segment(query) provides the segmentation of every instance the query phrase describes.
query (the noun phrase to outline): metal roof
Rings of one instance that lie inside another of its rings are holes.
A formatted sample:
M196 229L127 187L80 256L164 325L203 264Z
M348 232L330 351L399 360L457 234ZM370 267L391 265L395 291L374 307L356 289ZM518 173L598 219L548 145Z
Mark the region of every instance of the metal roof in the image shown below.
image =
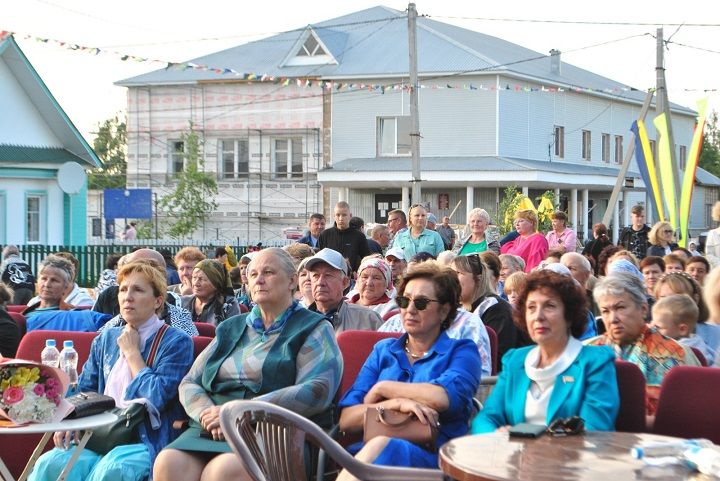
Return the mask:
M85 160L63 148L41 147L35 147L14 145L0 144L0 162L22 162L45 163L61 164L70 161L77 162L83 164Z
M350 14L190 60L190 62L215 68L231 68L238 72L279 77L304 77L343 80L363 78L382 78L406 76L409 69L407 21L405 13L381 5ZM503 74L554 85L583 87L616 92L607 94L637 102L643 102L646 92L635 90L618 92L628 86L564 62L561 65L561 74L552 73L549 56L498 38L423 17L417 17L418 70L421 76L431 76L441 83L451 81L455 75ZM158 70L116 82L127 87L158 84L168 84L239 78L230 73L222 74L177 66ZM312 28L339 64L324 65L283 66L283 60L288 57L307 28ZM691 109L673 104L673 110L694 114Z

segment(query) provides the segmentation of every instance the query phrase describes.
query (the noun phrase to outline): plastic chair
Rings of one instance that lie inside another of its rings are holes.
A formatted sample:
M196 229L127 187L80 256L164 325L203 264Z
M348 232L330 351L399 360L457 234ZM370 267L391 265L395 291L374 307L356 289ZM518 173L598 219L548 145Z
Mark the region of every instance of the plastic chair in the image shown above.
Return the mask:
M342 397L353 384L360 370L377 342L383 339L401 337L401 333L353 330L340 332L337 336L337 342L342 354L344 365L343 372L338 392L338 398Z
M244 464L253 481L307 481L305 453L305 443L324 450L337 464L359 479L366 481L442 481L445 475L439 470L377 466L357 460L313 422L284 408L262 401L241 401L227 402L220 411L220 423L228 443Z
M641 371L637 365L626 361L616 361L616 370L618 387L620 399L620 403L618 415L616 419L615 426L616 431L641 433L646 431L645 401L646 395L645 385L646 381Z
M8 304L5 309L9 312L20 312L20 313L26 309L29 306L20 304L21 305L16 305Z
M384 314L382 317L382 320L385 321L389 320L392 317L400 313L400 309L398 308L394 309L392 309Z
M214 338L215 336L216 327L210 323L202 322L194 322L194 324L198 330L199 336L209 337Z
M24 315L19 312L13 311L7 311L9 316L15 321L19 328L21 337L26 334L26 319Z
M490 343L491 367L491 375L496 376L498 372L498 338L497 334L494 329L488 326L485 326L488 333Z
M697 348L693 347L691 347L691 349L700 363L702 367L707 367L708 363L706 358L702 352Z
M212 337L200 336L193 336L192 339L193 343L194 355L194 359L197 359L198 355L208 346L213 339Z
M686 438L706 438L715 443L720 443L720 411L717 406L720 395L720 369L716 369L691 366L678 366L673 368L665 375L661 387L653 429L653 433Z

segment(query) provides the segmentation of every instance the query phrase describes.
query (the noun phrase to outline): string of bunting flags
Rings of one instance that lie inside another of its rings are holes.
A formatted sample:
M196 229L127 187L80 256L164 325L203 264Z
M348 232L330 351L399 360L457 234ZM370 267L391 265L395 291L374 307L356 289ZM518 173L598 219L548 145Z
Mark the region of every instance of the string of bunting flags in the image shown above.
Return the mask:
M406 83L380 84L353 82L338 82L313 78L273 76L273 75L243 72L227 67L216 67L189 62L175 62L133 55L121 52L95 47L90 47L53 39L21 34L20 38L46 44L51 44L69 50L87 53L93 55L110 55L118 57L122 61L132 61L142 63L155 63L164 65L166 70L174 69L179 70L192 70L209 72L224 76L232 76L245 81L269 83L284 86L312 87L317 86L325 90L362 90L378 92L382 94L388 91L411 91L411 85ZM552 86L531 87L526 85L505 83L505 85L465 83L461 84L445 83L443 84L420 84L419 89L449 90L535 92L553 93L567 92L618 94L623 92L640 91L640 89L629 87L620 87L598 89L584 86L577 86L573 85L564 87ZM18 36L16 32L0 30L0 42L10 36ZM714 92L719 89L682 89L686 91Z

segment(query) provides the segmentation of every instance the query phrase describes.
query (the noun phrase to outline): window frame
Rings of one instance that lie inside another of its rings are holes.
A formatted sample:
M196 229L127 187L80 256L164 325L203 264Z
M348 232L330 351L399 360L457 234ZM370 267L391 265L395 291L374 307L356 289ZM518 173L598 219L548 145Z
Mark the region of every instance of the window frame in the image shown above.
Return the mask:
M44 191L25 191L24 213L25 243L28 244L42 244L46 243L47 231L47 193ZM35 212L37 220L37 240L30 239L30 217L31 213L29 203L30 199L34 199L38 199L38 207L36 212Z
M249 139L245 138L226 138L224 139L218 139L218 156L219 162L218 171L220 180L248 179L250 174L250 162ZM227 162L224 154L231 152L225 149L225 143L232 143L232 171L227 171ZM241 159L242 153L241 144L245 145L245 158ZM245 170L241 170L244 166Z
M678 164L681 170L684 171L687 165L687 146L683 145L679 145L678 154Z
M581 143L581 156L583 160L590 161L592 160L591 155L591 150L592 138L590 130L582 130Z
M615 156L614 161L617 164L621 164L623 160L624 154L624 149L623 145L624 137L621 135L615 135L614 156Z
M564 149L565 133L564 126L554 125L554 150L556 158L564 158Z
M176 174L184 171L186 163L185 160L186 148L184 140L172 139L168 139L168 160L169 170L170 174ZM182 163L182 170L178 170L179 161L183 162ZM182 150L178 150L178 146L182 146ZM180 160L176 157L180 155Z
M400 116L378 116L376 122L376 153L377 157L410 157L412 154L410 133L412 129L411 117L408 115ZM386 142L385 141L385 123L392 120L393 126L393 137L392 142L393 148L393 152L385 151ZM408 141L407 147L403 149L398 148L405 144L400 144L399 139L405 134L399 133L400 119L407 123Z
M276 180L302 180L306 177L304 156L305 148L302 137L288 136L286 137L273 137L271 140L271 162L272 160L271 172L272 178ZM278 153L284 152L287 156L283 162L285 163L285 169L278 172ZM278 142L285 142L287 149L278 149ZM299 145L299 152L296 151Z
M610 163L610 133L601 133L601 144L602 148L601 153L602 161L605 163Z

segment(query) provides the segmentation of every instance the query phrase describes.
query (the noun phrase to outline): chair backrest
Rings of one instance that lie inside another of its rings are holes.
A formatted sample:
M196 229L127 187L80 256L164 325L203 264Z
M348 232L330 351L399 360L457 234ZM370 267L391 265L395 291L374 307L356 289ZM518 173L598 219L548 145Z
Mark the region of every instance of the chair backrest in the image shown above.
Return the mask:
M6 310L9 312L21 312L29 306L25 305L21 305L23 304L15 305L10 304L6 305Z
M617 380L620 399L620 403L618 415L616 419L615 426L616 431L641 433L646 431L645 401L646 393L645 385L646 381L639 367L634 363L623 361L616 361L616 365Z
M19 312L11 311L7 311L9 316L15 321L19 328L21 337L25 335L26 331L26 319L24 315Z
M282 407L262 401L242 401L226 402L221 409L220 416L221 427L231 448L240 457L253 481L308 481L305 459L305 443L321 448L341 467L357 478L369 481L411 481L440 481L444 479L443 471L437 470L377 466L358 461L314 423L303 417Z
M486 330L487 330L490 343L490 347L491 351L490 353L491 359L491 366L492 370L491 374L494 376L497 375L498 369L498 338L497 334L494 329L486 325Z
M400 309L398 308L394 308L396 309L392 309L384 314L382 317L382 320L385 321L389 320L392 317L400 313Z
M192 339L193 343L194 355L195 360L201 352L208 346L213 339L212 337L202 336L193 336Z
M243 304L239 304L239 311L241 314L249 312L249 310L247 306Z
M360 370L377 342L383 339L400 337L401 333L353 330L340 332L337 336L337 342L343 357L344 366L340 386L338 390L338 397L342 397L353 384Z
M717 444L720 443L720 410L717 403L720 398L720 369L715 369L692 366L678 366L673 368L665 375L661 387L653 429L653 433L687 438L706 438Z
M210 323L202 322L194 322L194 324L198 330L199 336L202 336L214 338L215 336L216 327Z
M706 358L700 349L694 347L690 347L698 360L703 367L707 367L708 363Z
M95 332L59 331L45 330L38 330L29 332L23 336L18 347L17 358L31 360L40 362L41 353L47 339L55 339L59 350L62 350L63 341L68 340L72 340L76 351L78 352L78 373L80 373L89 356L91 345L94 338L99 334Z

